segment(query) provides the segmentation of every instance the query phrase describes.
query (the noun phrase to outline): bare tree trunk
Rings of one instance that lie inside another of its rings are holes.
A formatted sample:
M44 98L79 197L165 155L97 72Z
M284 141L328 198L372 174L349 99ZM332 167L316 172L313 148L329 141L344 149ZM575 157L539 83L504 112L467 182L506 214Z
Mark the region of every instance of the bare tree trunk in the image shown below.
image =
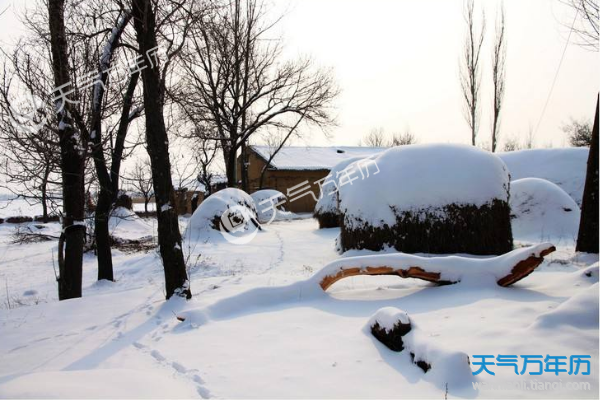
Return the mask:
M494 49L494 53L492 59L492 74L494 91L493 119L491 148L492 152L496 151L499 136L500 124L500 114L502 107L505 88L506 66L506 50L505 27L505 15L503 5L500 14L500 18L496 23L496 35Z
M237 170L237 159L236 155L237 153L235 150L231 149L228 155L226 167L226 171L228 183L228 187L238 187Z
M110 174L112 186L112 203L114 204L118 197L120 177L120 169L125 147L125 141L128 131L130 123L137 116L141 110L139 108L132 112L133 100L134 94L139 78L139 72L134 72L130 78L126 93L124 97L119 124L112 156Z
M159 68L157 63L150 64L146 61L147 67L142 70L142 79L144 90L145 123L147 147L150 158L158 220L158 239L165 277L166 293L167 300L175 294L191 298L187 273L182 251L181 240L177 216L175 212L175 197L170 173L171 169L169 154L168 140L163 113L163 100ZM157 44L155 28L155 14L152 0L134 0L132 10L137 40L140 54L145 58L148 51L156 50Z
M478 35L475 30L474 0L467 0L465 4L465 11L464 15L467 26L467 34L464 51L464 58L460 65L460 76L462 92L465 103L466 119L470 128L472 145L476 146L476 138L479 126L479 110L481 78L480 73L480 58L481 50L485 33L485 16L482 15L481 29Z
M594 123L592 133L592 140L588 157L586 179L584 189L579 230L578 235L576 250L584 252L595 253L599 253L599 153L599 149L598 145L599 135L599 97L597 100Z
M98 280L105 280L114 281L109 225L110 212L112 207L112 195L111 191L101 187L98 196L94 219L95 238L96 242L98 269Z
M115 175L114 171L108 170L104 149L102 135L102 104L105 93L105 87L108 82L108 71L111 65L113 55L125 28L131 18L131 14L127 11L124 15L121 15L108 40L103 49L102 56L99 62L99 74L102 80L94 85L91 110L92 111L91 130L92 153L100 190L94 217L98 267L98 280L114 280L109 223L110 213L113 203L117 196L118 182L116 187L112 179ZM118 175L123 148L118 146L112 154L111 163L118 159L117 164L110 167L116 167L116 175ZM129 117L124 128L122 120L117 137L117 146L120 140L124 142L128 127ZM137 82L137 76L132 76L129 82ZM131 107L130 104L125 103L124 108ZM131 83L128 86L128 93L131 88Z
M42 182L40 189L41 193L42 213L42 221L46 224L48 221L48 203L47 205L48 200L47 195L48 185L48 181L50 173L50 166L46 164L44 171Z
M249 192L249 185L248 168L247 164L248 160L248 155L246 149L246 145L244 142L241 146L241 153L240 157L241 163L240 167L241 171L241 184L242 188L245 192Z
M74 127L70 106L63 97L57 104L59 127L58 127L61 152L61 164L63 196L63 228L59 248L59 261L58 293L60 300L81 297L82 289L82 263L85 234L85 227L84 222L85 208L84 173L87 140ZM64 23L64 0L49 0L48 4L50 39L55 87L60 87L70 82L66 35Z

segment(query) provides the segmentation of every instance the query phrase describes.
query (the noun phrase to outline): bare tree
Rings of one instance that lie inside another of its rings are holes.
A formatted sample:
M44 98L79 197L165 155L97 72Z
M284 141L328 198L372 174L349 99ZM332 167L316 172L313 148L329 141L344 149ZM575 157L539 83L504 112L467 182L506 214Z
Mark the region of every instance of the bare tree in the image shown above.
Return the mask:
M296 124L286 131L269 132L266 137L265 141L269 149L268 152L269 156L266 163L263 166L260 173L259 186L259 190L264 188L266 173L274 158L289 141L294 135L298 137L297 128L301 123L303 118L302 117L297 120Z
M570 122L562 127L563 132L567 134L569 139L570 146L579 147L590 147L592 140L592 131L593 127L591 122L587 121L578 121L572 118L571 118Z
M417 142L416 136L407 128L403 133L397 133L393 134L391 139L390 142L390 146L398 146L416 144Z
M266 6L259 0L231 0L219 7L212 8L196 19L188 35L189 41L182 64L184 74L175 97L185 111L193 126L207 126L206 132L215 133L210 138L218 141L224 158L229 186L236 186L238 182L236 170L237 155L256 132L273 127L291 129L299 119L308 124L325 127L333 122L329 109L337 93L330 73L315 69L311 61L307 59L291 62L281 62L281 41L269 37L276 22L266 21ZM242 175L246 166L242 163Z
M28 104L23 105L17 100L18 93L13 93L12 81L16 74L10 73L5 66L2 77L2 84L0 88L0 139L1 145L0 152L3 158L0 170L6 178L6 183L3 187L19 197L24 199L30 204L42 204L42 222L48 222L50 208L56 208L56 201L62 199L58 193L60 184L60 147L52 131L45 126L42 122L49 110L42 104L38 104L33 100ZM30 71L24 74L31 76ZM21 109L21 104L27 109ZM28 90L24 88L21 93Z
M600 12L600 7L597 0L562 0L562 2L571 8L576 13L574 23L568 26L578 38L576 42L579 46L596 52L599 50Z
M202 134L196 142L195 150L197 148L197 161L200 170L198 174L197 179L204 187L207 195L212 194L212 187L214 183L214 173L212 167L219 150L217 141L206 139L206 135Z
M166 298L170 298L174 295L191 298L191 292L182 250L182 241L175 209L175 196L171 176L171 168L169 156L169 144L164 116L165 72L172 57L162 67L156 61L142 70L143 93L145 113L146 143L150 159L157 211L159 247L165 276ZM151 0L132 0L132 15L134 22L139 55L143 57L158 47L157 36L160 26L156 21L157 5ZM159 14L165 12L172 18L182 6L174 2L162 9L158 9ZM167 49L167 53L170 58L177 52L180 47L171 50ZM187 34L184 29L182 36Z
M504 143L503 150L505 152L516 151L521 149L521 147L518 141L513 137L509 138L507 138Z
M467 27L467 32L464 49L464 54L460 64L460 77L462 92L465 103L465 117L471 131L471 137L472 145L476 146L476 138L479 127L480 111L480 88L481 84L480 63L480 56L486 28L485 21L485 16L482 11L481 26L479 33L476 32L474 13L474 0L467 0L465 4L464 16Z
M56 102L58 126L58 133L61 151L61 165L63 196L63 228L59 241L58 259L59 263L58 289L60 300L81 297L82 283L82 263L85 232L84 218L85 208L84 175L85 161L88 138L82 135L80 131L75 128L73 117L75 110L65 98L59 97ZM64 0L48 0L48 16L52 57L52 64L55 87L59 88L69 84L70 80L67 36L64 23Z
M523 143L521 147L523 149L533 149L535 146L535 131L532 125L530 124L528 128L527 133L524 138Z
M506 68L506 48L505 25L505 15L504 6L501 5L500 15L496 23L496 34L492 60L492 75L494 90L493 119L492 130L492 136L491 151L496 152L500 128L500 116L505 90Z
M388 141L386 137L384 129L380 127L381 128L374 128L370 130L368 134L363 137L361 141L361 145L372 147L388 147Z
M144 212L148 215L148 205L153 195L153 183L151 173L151 167L148 159L142 160L138 159L135 164L131 172L127 175L124 178L130 188L137 194L141 195L144 201Z

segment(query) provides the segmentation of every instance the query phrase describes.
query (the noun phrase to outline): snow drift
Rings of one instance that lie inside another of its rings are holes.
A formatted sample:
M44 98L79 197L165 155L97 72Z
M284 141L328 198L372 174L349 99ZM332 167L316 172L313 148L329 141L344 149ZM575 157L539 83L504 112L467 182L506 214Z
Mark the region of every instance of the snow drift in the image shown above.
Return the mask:
M366 177L355 179L339 186L339 210L343 216L340 241L342 251L353 249L381 250L388 245L402 252L451 253L467 253L485 255L506 253L512 249L512 240L509 204L509 173L503 161L491 153L469 146L442 144L401 146L390 149L372 158L378 169Z

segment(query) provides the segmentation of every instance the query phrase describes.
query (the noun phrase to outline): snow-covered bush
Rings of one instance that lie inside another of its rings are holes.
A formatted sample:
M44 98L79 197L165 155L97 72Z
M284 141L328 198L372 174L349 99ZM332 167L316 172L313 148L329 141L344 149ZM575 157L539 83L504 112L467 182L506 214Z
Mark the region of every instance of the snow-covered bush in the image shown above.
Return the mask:
M254 201L256 207L259 223L268 223L274 221L292 219L294 214L285 210L283 206L287 199L285 195L277 190L267 189L257 191L251 194L251 196Z
M343 216L340 239L341 250L360 249L380 250L387 246L409 253L421 252L430 253L467 253L485 255L506 253L512 249L509 198L509 176L507 168L501 159L491 153L473 147L460 145L437 144L404 146L392 148L371 158L372 165L360 161L354 170L360 171L340 182L339 209Z
M184 235L186 238L195 237L200 233L204 233L212 231L221 231L229 232L235 230L240 234L261 228L257 218L257 214L255 202L250 195L243 191L235 188L225 188L213 194L204 200L192 215L190 219Z
M354 157L342 161L334 166L321 185L321 191L319 199L315 207L314 213L314 217L318 220L320 228L329 228L338 227L340 215L338 208L338 189L340 176L343 176L342 171L350 165L355 162L363 159L363 157Z
M513 234L515 239L527 241L544 241L549 240L560 241L564 240L573 242L577 238L580 215L580 209L574 200L563 190L552 182L543 179L533 178L526 178L511 182L511 196L510 200Z

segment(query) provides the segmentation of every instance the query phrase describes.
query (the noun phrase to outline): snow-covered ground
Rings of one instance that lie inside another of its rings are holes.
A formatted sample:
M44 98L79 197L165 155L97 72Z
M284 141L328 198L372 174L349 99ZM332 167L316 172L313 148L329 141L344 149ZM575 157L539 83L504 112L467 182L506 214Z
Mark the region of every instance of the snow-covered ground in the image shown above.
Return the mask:
M11 244L16 225L0 224L0 338L0 397L56 397L63 398L131 397L184 398L194 397L257 398L444 398L447 383L448 397L485 398L517 397L598 398L598 256L575 254L571 242L561 246L533 274L508 289L492 285L459 284L437 287L422 281L392 277L353 277L337 282L325 293L286 291L286 286L309 278L338 257L335 249L336 228L319 230L315 219L272 222L247 245L235 245L222 240L185 242L194 298L190 301L164 301L162 269L156 251L128 254L114 250L116 283L97 283L95 257L85 255L83 299L57 302L53 267L54 241L19 245ZM465 383L450 375L425 374L411 362L407 353L393 353L373 338L366 327L370 318L382 307L395 307L407 312L419 330L413 333L412 342L425 342L450 354L591 355L591 376L545 373L539 376L515 375L511 367L495 367L496 376L481 374ZM563 389L542 391L509 389L492 386L532 380L539 382L562 382ZM116 225L135 223L139 237L155 233L152 221L135 221ZM590 391L567 391L566 384L574 382L591 382ZM59 224L30 224L31 229L38 229L56 236ZM186 322L178 322L176 315L187 315ZM345 256L371 254L357 251ZM485 385L474 389L471 381ZM181 219L182 232L188 220Z

